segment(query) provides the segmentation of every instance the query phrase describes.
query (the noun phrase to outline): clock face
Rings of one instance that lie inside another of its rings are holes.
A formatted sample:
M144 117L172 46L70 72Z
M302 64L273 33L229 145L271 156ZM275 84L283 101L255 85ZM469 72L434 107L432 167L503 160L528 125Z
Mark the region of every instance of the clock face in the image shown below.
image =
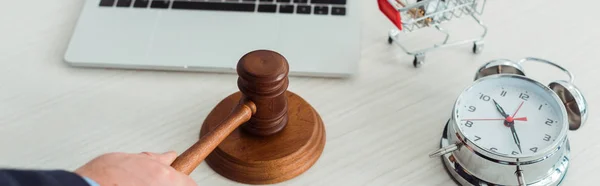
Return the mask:
M504 75L481 79L471 87L465 90L457 101L454 112L458 127L464 136L477 146L491 153L511 157L528 157L537 155L553 148L563 139L567 131L567 126L564 106L549 89L542 85L522 76Z

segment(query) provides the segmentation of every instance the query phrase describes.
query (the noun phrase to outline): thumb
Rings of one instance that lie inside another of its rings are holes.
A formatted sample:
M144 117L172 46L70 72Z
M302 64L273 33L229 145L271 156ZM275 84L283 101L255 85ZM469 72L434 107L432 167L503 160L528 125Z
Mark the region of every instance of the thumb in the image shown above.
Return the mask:
M158 161L163 164L168 165L170 165L177 157L177 153L174 151L171 151L160 154L144 152L142 154L148 155L151 158Z

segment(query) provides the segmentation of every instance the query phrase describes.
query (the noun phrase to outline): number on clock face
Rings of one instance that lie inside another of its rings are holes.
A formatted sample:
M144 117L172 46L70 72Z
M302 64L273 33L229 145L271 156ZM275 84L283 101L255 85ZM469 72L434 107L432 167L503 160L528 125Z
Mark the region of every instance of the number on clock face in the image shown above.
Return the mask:
M519 78L493 78L481 81L465 91L458 100L455 113L459 129L465 137L479 147L494 153L516 157L532 156L544 149L550 148L554 143L566 130L566 126L563 122L564 115L559 104L546 89L533 82ZM510 126L514 127L514 136Z

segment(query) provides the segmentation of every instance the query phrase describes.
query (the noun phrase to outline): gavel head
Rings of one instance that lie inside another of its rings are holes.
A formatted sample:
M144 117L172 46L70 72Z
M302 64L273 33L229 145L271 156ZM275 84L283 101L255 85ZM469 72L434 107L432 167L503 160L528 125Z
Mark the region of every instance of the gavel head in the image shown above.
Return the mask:
M262 50L258 50L249 53L243 56L238 63L237 68L237 72L239 76L237 84L243 95L243 99L247 99L255 103L257 110L250 120L242 126L245 131L255 135L266 136L274 134L280 131L286 126L288 119L288 101L285 93L288 87L288 76L289 68L287 60L280 54L272 51Z

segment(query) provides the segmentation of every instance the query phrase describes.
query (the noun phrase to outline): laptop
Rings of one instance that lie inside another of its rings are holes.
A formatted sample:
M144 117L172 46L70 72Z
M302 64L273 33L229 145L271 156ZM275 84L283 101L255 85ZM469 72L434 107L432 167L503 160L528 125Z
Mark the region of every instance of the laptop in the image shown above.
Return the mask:
M332 0L86 0L64 57L65 61L72 66L85 67L139 69L235 73L235 67L239 59L248 52L260 49L273 50L285 56L290 66L290 76L347 77L356 72L360 55L360 0Z

